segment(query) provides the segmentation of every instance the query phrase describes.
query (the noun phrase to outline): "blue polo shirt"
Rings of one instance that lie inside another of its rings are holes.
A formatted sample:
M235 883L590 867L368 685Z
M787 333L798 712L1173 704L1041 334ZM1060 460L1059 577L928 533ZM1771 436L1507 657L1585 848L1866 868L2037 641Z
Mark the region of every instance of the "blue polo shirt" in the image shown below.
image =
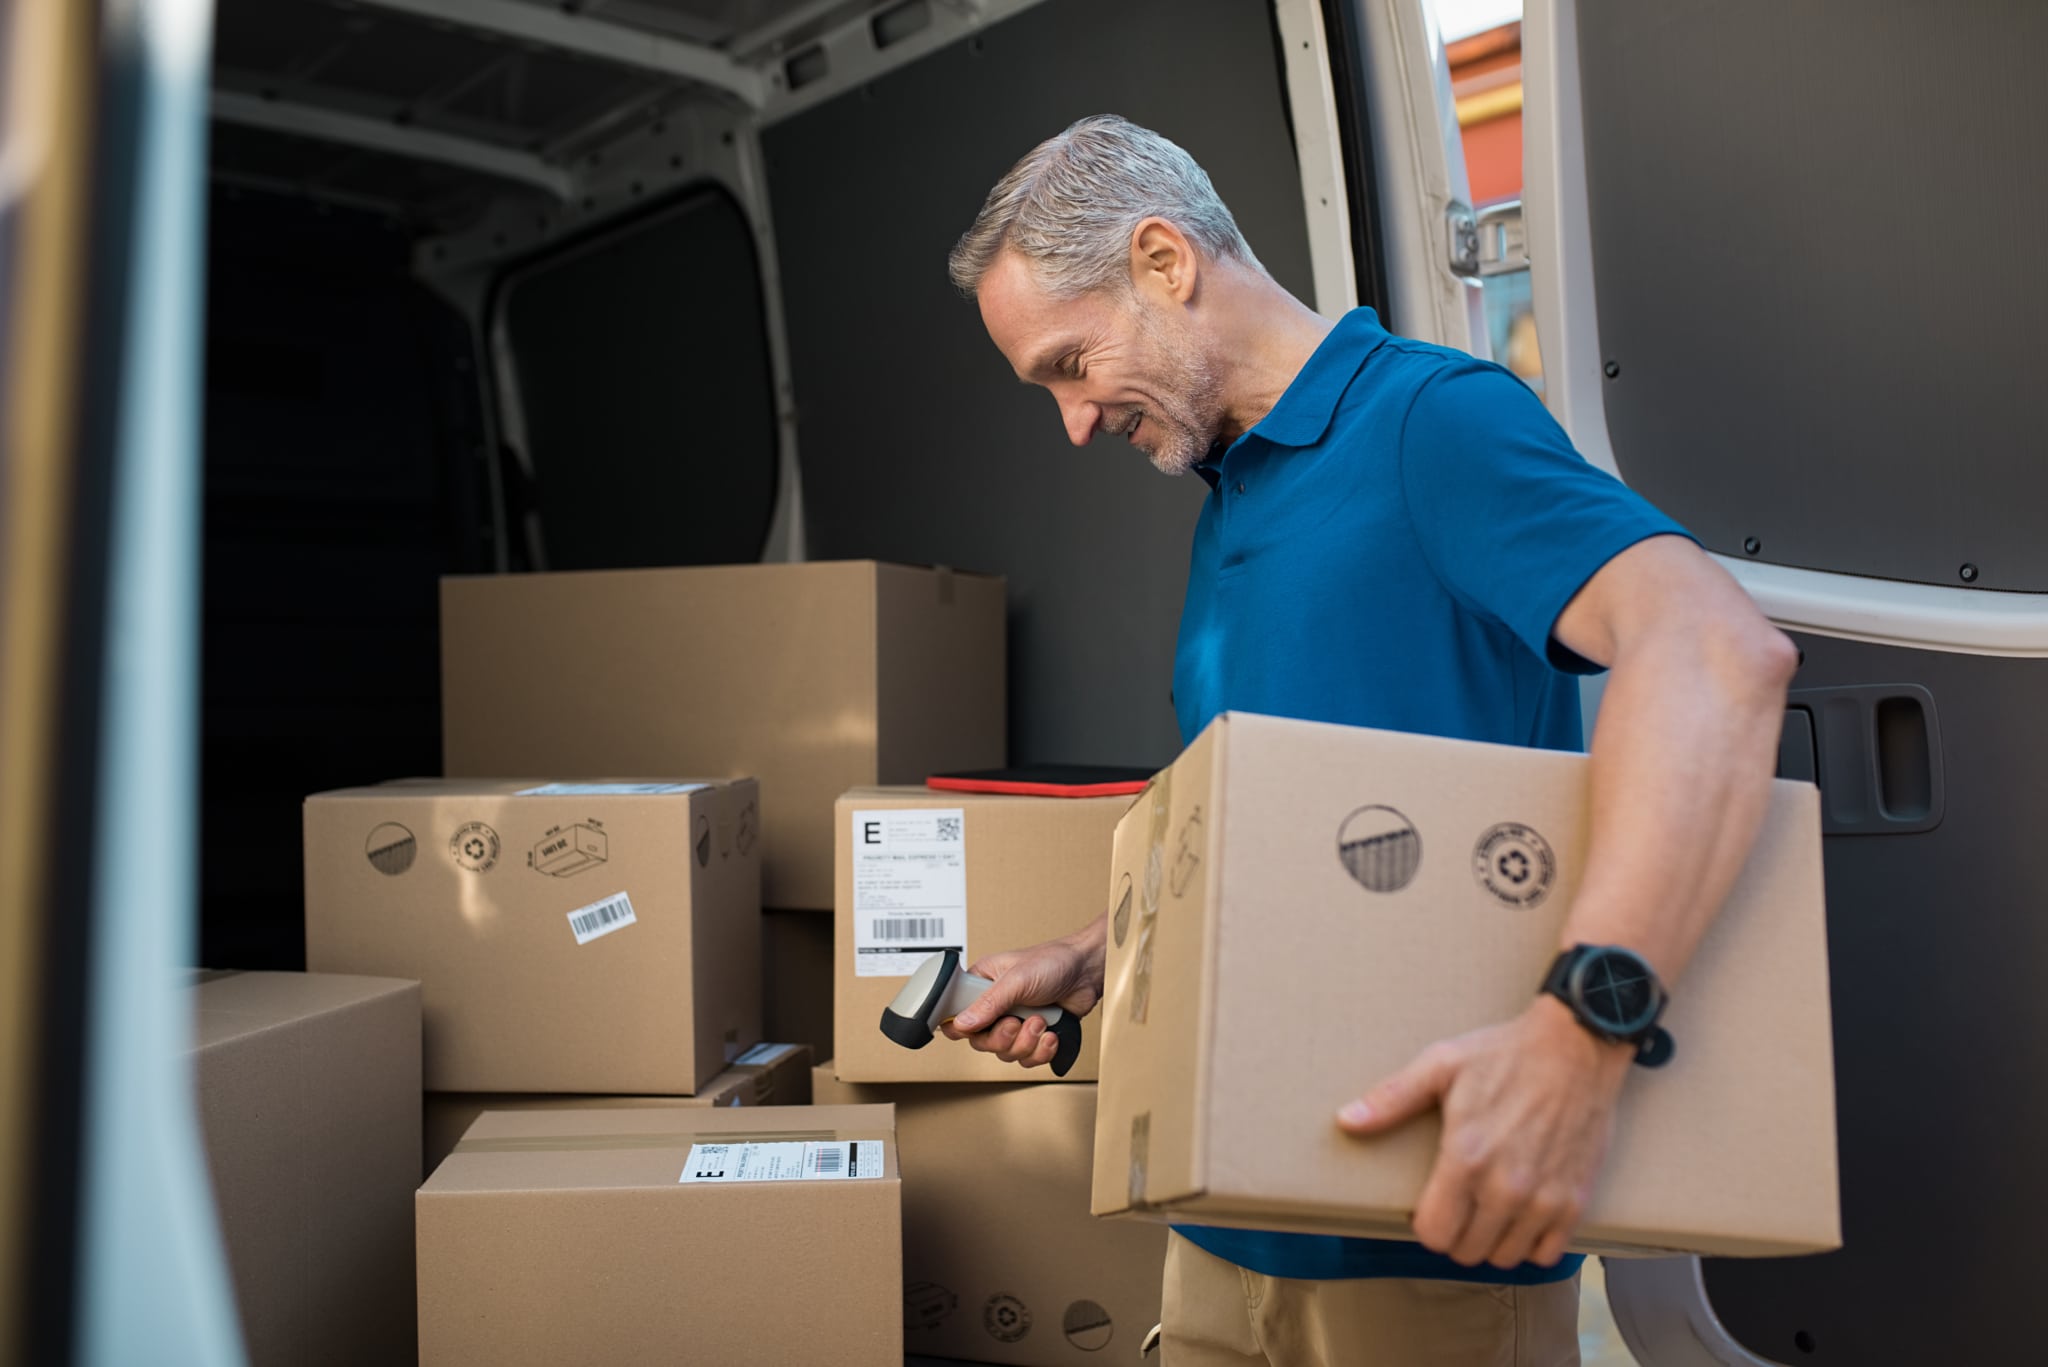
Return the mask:
M1268 415L1198 471L1213 487L1196 527L1174 674L1174 699L1184 740L1228 710L1562 750L1583 746L1577 675L1598 669L1551 638L1552 627L1569 600L1614 555L1649 536L1687 533L1615 479L1587 464L1530 390L1507 370L1457 351L1389 335L1370 309L1353 310L1329 333ZM1416 1243L1175 1226L1206 1251L1264 1274L1299 1278L1418 1277L1521 1285L1565 1279L1579 1267L1574 1255L1553 1268L1466 1269Z

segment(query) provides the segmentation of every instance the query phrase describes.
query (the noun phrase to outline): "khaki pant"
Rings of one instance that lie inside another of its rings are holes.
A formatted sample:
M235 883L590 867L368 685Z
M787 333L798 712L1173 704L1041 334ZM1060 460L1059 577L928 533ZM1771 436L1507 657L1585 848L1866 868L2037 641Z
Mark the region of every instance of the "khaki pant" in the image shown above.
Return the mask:
M1264 1276L1213 1256L1177 1234L1169 1236L1163 1292L1162 1367L1578 1367L1577 1279L1539 1286L1518 1287L1431 1280L1376 1279L1302 1280Z

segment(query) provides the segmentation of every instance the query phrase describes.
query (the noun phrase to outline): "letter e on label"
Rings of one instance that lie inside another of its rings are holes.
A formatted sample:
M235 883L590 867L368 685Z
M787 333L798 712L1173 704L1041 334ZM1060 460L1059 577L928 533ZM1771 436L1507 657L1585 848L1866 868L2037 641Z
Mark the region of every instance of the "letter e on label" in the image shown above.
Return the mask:
M880 844L879 834L880 822L871 821L864 824L863 831L863 838L865 844Z

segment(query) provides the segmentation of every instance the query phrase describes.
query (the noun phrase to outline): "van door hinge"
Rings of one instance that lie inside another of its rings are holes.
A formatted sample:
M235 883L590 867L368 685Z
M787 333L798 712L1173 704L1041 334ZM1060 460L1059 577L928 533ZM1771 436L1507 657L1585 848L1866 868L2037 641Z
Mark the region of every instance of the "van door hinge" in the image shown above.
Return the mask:
M1521 202L1508 201L1491 205L1476 213L1462 202L1451 201L1446 212L1449 267L1455 275L1468 278L1487 278L1528 269L1529 265Z

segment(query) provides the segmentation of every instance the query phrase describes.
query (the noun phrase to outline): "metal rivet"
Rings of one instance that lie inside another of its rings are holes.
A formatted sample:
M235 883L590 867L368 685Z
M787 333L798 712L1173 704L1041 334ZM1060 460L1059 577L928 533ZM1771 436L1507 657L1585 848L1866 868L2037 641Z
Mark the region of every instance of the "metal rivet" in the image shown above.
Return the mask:
M1236 486L1236 492L1241 495L1245 493L1245 485L1241 480Z
M1761 544L1759 539L1753 536L1745 539L1743 543L1743 548L1746 554L1754 556L1760 553Z
M1979 575L1978 567L1971 563L1965 563L1960 567L1959 574L1964 583L1974 583Z
M1603 367L1606 378L1612 379L1617 378L1620 373L1620 367L1618 361L1608 360Z

